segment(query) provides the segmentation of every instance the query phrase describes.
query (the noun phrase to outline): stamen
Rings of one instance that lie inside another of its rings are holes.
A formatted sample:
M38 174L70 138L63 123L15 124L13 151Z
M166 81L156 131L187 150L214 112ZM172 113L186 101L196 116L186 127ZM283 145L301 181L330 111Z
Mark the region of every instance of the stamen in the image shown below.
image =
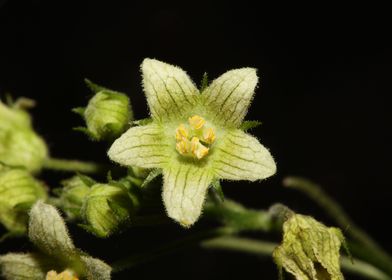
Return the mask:
M193 115L195 116L190 117L188 120L191 127L196 130L202 128L204 126L205 122L205 120L201 117L197 115Z
M216 137L215 132L213 128L205 127L204 126L206 122L203 118L197 115L194 115L188 119L190 128L183 124L180 124L176 131L176 149L181 155L188 156L195 158L200 159L208 155L209 151L209 145L214 142ZM199 141L202 140L202 142Z
M176 130L176 140L179 141L184 140L182 139L187 139L188 137L188 132L185 126L183 125L185 124L180 124L180 125Z
M189 145L189 140L187 140L186 138L176 143L176 149L180 154L184 155L188 153L189 148L190 144Z
M215 140L216 136L215 135L214 129L213 128L209 128L205 130L203 134L203 141L209 144L212 144Z

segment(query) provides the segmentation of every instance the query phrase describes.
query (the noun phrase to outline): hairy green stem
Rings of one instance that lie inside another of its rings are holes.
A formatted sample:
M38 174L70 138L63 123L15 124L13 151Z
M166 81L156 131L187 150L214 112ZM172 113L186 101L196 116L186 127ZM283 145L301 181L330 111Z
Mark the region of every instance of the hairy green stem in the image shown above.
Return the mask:
M218 237L203 241L201 243L202 248L209 249L217 249L235 251L263 256L271 256L273 251L279 244L274 243L245 238L230 236L224 236L222 237ZM343 270L349 273L376 280L391 280L391 278L380 270L372 265L354 258L353 263L346 257L341 257L341 266Z
M362 257L376 266L383 269L392 277L392 257L379 246L367 233L357 226L354 222L346 213L343 208L318 185L306 179L298 177L288 177L282 182L286 187L293 188L303 192L307 195L324 209L330 217L334 219L341 228L345 231L356 241L364 246L356 246L356 253L361 253Z
M49 158L45 160L44 164L44 168L49 169L61 171L71 172L92 173L98 173L106 169L103 166L93 162L84 162L76 160L75 160Z

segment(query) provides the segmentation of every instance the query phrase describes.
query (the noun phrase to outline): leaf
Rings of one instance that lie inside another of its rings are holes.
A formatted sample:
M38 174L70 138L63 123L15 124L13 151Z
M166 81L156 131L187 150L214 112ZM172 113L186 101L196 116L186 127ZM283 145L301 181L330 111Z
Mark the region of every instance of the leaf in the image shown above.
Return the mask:
M92 92L97 93L101 91L107 90L111 91L110 90L102 86L97 84L86 78L85 77L84 81L87 86Z
M208 77L208 73L206 72L204 72L201 83L200 88L200 92L203 93L203 92L208 86L209 82Z
M84 118L84 116L85 108L83 107L75 107L77 108L73 108L72 111L73 112Z
M156 168L157 169L153 169L144 180L141 186L139 187L143 188L147 186L157 177L162 174L162 169Z
M133 125L137 125L142 126L149 124L153 122L153 119L151 118L143 118L145 119L136 120L132 122Z
M211 184L212 188L211 189L215 195L221 203L225 201L224 195L221 184L219 179L215 179Z
M262 122L254 120L252 121L243 121L239 128L240 129L244 131L245 132L246 132L251 129L255 128L261 125L262 123Z

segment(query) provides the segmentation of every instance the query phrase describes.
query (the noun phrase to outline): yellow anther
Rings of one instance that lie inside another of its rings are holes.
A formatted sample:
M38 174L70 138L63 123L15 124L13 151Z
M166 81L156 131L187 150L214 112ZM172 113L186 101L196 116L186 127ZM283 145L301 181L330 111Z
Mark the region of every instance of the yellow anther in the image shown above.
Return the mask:
M195 116L190 117L188 120L191 127L196 130L202 128L204 126L205 122L205 120L201 117L197 115L193 115Z
M188 153L190 144L188 140L186 139L184 139L176 143L176 149L180 154L184 155Z
M180 124L178 128L176 130L176 140L179 141L183 140L188 138L188 131L184 125L185 124Z
M194 154L195 154L198 159L200 159L204 157L208 154L209 150L210 149L201 144L199 144L198 148Z
M210 128L206 129L203 133L203 141L209 144L212 144L215 140L216 136L215 135L214 129L213 128Z
M190 149L192 154L199 159L200 159L207 155L209 150L209 149L202 144L200 142L199 138L195 137L193 137L191 141L191 149Z
M66 270L62 272L59 274L57 274L57 272L53 270L52 270L48 272L46 276L46 280L79 280L75 275L74 277L73 273L68 270Z
M197 150L200 143L199 138L195 137L193 137L191 141L191 150L192 154L195 154Z

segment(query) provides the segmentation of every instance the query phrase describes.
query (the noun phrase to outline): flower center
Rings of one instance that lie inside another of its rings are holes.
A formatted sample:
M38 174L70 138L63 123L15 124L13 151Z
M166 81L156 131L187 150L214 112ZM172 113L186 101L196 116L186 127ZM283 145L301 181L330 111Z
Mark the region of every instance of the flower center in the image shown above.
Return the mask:
M206 121L202 117L195 115L188 119L189 125L180 124L176 130L176 149L181 155L188 156L199 159L201 159L207 155L209 151L211 145L215 140L215 133L214 129L205 126Z

